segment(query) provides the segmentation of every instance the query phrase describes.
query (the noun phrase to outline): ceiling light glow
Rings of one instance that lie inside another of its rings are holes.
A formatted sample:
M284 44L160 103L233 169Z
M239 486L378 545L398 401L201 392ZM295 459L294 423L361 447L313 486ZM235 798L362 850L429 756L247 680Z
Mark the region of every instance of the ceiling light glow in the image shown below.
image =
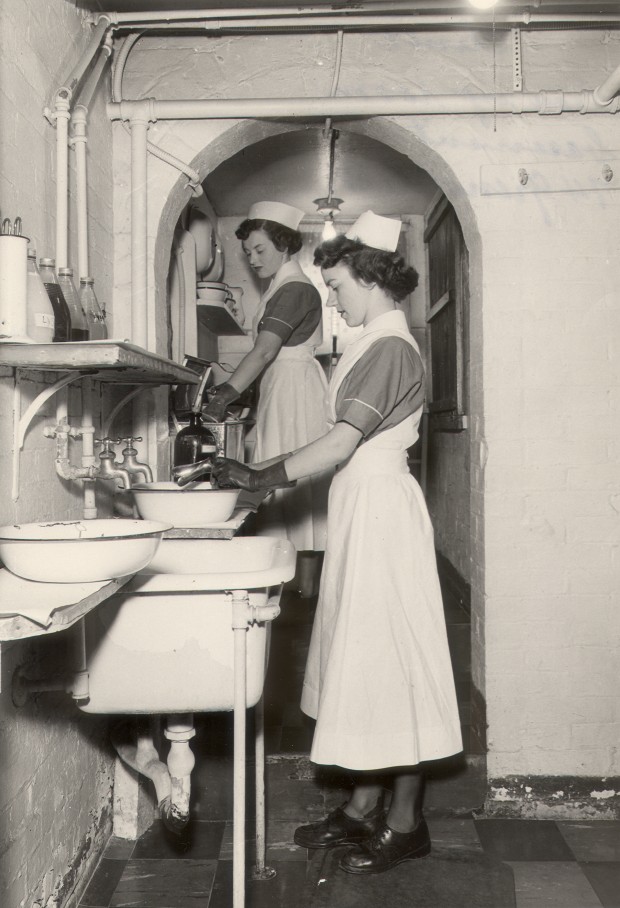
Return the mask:
M484 10L489 9L497 5L498 0L469 0L470 5L478 9Z

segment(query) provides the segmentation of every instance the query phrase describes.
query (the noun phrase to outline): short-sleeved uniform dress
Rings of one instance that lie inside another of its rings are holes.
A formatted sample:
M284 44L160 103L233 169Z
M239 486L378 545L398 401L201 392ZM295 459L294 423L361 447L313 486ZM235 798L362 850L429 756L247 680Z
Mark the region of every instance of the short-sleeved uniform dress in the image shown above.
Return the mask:
M255 336L265 329L281 338L282 346L275 360L267 367L260 380L257 414L255 463L291 452L313 441L326 433L328 426L327 380L313 353L322 340L322 310L320 294L295 261L284 264L277 272L269 288L262 298L254 323ZM260 510L258 516L260 533L287 537L299 551L323 550L325 545L327 500L329 477L317 476L300 481L294 488L278 490Z
M362 441L348 461L337 470L330 488L326 553L302 696L302 710L317 720L311 754L312 761L365 771L414 764L455 754L462 749L461 732L436 563L432 527L420 487L407 468L407 449L417 440L423 400L423 365L403 313L397 309L373 320L345 350L329 385L333 421L345 421L363 432Z

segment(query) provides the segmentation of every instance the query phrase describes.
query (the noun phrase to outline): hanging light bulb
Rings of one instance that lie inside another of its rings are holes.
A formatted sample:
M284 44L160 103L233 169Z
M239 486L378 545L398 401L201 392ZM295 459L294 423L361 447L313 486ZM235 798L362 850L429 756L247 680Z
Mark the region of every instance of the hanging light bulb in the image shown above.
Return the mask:
M498 4L498 0L469 0L470 5L475 8L483 10L492 8Z
M322 241L330 240L336 238L336 230L334 224L333 216L333 212L330 212L325 221L322 232Z
M328 195L314 200L318 213L325 215L326 219L322 235L322 239L330 239L336 236L336 232L333 220L335 212L339 211L339 207L344 201L340 198L333 196L333 177L335 157L335 145L339 134L337 130L331 130L329 169L329 176Z

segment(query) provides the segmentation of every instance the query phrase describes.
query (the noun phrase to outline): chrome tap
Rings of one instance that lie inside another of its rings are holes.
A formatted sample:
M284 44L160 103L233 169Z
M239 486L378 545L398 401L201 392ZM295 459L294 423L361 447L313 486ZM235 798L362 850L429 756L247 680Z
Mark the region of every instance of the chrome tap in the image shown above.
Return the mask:
M211 472L213 459L209 458L198 462L177 466L172 469L172 475L177 484L182 487L197 479L199 477Z
M106 437L102 439L95 439L95 444L100 444L104 447L99 456L100 462L100 466L97 474L97 478L108 480L109 479L121 479L123 483L124 488L131 489L131 476L129 471L123 468L115 459L115 452L111 445L120 444L120 439L113 439Z
M146 463L139 462L136 458L138 453L137 449L133 446L133 442L141 442L143 437L133 437L123 437L119 440L125 443L126 447L122 449L123 459L120 465L122 469L124 469L131 474L143 474L145 482L150 483L154 482L150 466Z

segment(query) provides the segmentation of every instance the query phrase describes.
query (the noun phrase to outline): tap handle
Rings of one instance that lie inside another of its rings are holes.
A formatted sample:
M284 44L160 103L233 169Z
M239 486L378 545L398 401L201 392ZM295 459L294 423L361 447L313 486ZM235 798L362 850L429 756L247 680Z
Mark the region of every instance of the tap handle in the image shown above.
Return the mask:
M126 449L131 449L133 445L133 442L142 442L142 437L136 436L137 437L131 436L121 437L119 442L125 443ZM125 449L124 449L122 453L125 453ZM129 450L127 453L131 453ZM134 452L137 453L137 451Z
M104 437L103 439L99 439L95 438L93 442L97 445L103 445L103 451L100 453L113 453L112 445L116 445L120 443L120 439L118 438L114 439L109 437Z

